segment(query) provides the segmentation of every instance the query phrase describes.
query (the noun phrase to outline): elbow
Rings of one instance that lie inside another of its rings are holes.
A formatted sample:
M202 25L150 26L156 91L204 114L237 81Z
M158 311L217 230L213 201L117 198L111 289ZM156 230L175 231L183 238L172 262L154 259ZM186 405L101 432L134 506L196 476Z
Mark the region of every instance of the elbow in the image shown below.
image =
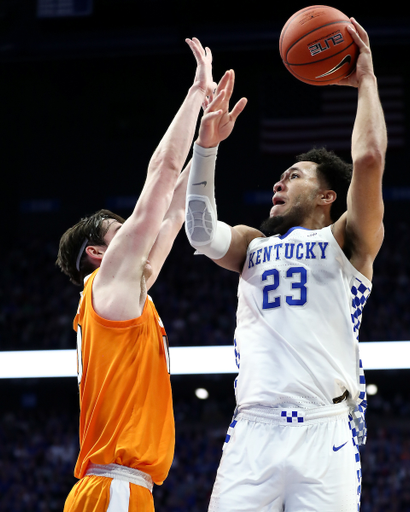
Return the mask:
M368 128L370 129L358 138L353 137L352 150L352 156L354 167L361 167L367 169L379 169L383 172L385 164L385 159L387 147L387 135L386 130L379 130L379 131Z
M371 171L378 171L381 173L383 173L385 165L385 151L378 147L368 148L364 153L360 155L356 155L353 160L354 168L358 168Z
M175 228L179 233L179 231L182 227L184 225L185 219L185 210L183 209L179 209L175 211L174 211L170 214L169 214L165 220L166 221L171 225L175 227Z
M165 151L157 150L151 158L149 168L153 172L162 173L165 169L167 173L172 174L179 175L182 167L180 160L175 152L169 150Z

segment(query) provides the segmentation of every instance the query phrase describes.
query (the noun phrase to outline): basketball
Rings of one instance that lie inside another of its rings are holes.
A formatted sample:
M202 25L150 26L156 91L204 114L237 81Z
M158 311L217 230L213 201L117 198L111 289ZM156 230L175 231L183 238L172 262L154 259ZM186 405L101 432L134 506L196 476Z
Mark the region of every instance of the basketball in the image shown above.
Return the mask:
M280 55L285 66L296 78L308 84L320 86L334 84L351 74L355 68L359 50L347 28L351 21L347 16L337 9L328 6L316 5L299 10L288 19L281 32L279 44Z

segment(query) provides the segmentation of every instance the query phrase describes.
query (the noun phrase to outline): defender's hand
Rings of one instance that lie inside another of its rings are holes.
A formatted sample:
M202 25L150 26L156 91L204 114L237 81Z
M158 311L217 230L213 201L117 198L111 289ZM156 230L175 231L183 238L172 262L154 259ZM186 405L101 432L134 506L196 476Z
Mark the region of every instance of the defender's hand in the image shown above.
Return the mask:
M213 94L216 88L216 85L213 80L212 71L212 51L207 47L204 49L198 38L193 38L185 40L191 49L195 58L197 63L197 67L194 81L194 85L197 85L200 89L204 91L205 100L204 101L204 108L206 108L213 98Z
M237 118L246 106L247 98L242 98L237 102L232 111L229 111L229 104L232 94L234 85L235 75L233 70L230 70L225 73L217 87L216 96L206 109L202 118L197 141L196 142L199 146L206 147L216 147L222 141L228 137L232 131Z

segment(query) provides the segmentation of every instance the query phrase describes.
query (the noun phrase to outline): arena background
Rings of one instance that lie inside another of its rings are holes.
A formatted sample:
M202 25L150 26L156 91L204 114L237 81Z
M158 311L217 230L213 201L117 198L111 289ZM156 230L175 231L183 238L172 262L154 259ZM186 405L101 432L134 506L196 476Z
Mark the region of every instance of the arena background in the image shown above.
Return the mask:
M268 212L272 186L278 175L292 163L295 155L314 145L324 145L350 160L349 139L354 116L355 91L335 87L321 88L299 83L282 65L278 51L279 32L290 14L309 4L298 2L246 3L227 1L207 5L185 0L137 2L133 0L1 0L0 5L0 152L1 158L0 351L76 348L71 324L80 292L53 266L60 234L83 215L105 206L127 217L142 187L149 158L192 83L196 64L183 39L194 36L213 49L215 80L231 67L236 71L235 99L245 96L250 100L230 139L220 145L215 192L220 218L232 224L247 223L258 226ZM375 266L374 290L365 309L361 341L410 340L409 233L410 168L407 152L409 137L409 76L410 16L403 3L340 2L331 4L360 21L369 32L390 138L384 186L386 205L386 239ZM77 449L78 396L76 378L0 380L0 512L60 512L74 480L73 471ZM205 512L225 435L234 406L233 375L172 376L177 432L176 456L167 482L154 490L157 512ZM152 294L174 346L231 345L235 319L237 277L216 267L204 258L195 258L182 232ZM369 442L361 453L364 472L362 512L405 512L410 510L410 419L409 370L367 371L367 382L378 385L378 394L369 397ZM199 401L194 392L199 386L208 389L209 399Z

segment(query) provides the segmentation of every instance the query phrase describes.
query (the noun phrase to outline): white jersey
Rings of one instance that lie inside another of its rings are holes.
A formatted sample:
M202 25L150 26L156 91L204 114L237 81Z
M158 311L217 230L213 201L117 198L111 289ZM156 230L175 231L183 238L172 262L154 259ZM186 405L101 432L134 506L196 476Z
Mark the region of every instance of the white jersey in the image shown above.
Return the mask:
M237 327L235 333L235 349L239 373L236 383L236 395L238 407L257 403L269 407L292 407L308 409L332 404L348 390L350 403L361 404L365 398L364 383L359 356L358 337L362 311L371 290L371 282L353 267L336 241L330 227L318 230L309 230L299 227L292 228L283 236L278 235L266 238L256 238L249 244L246 261L239 281L238 294Z

